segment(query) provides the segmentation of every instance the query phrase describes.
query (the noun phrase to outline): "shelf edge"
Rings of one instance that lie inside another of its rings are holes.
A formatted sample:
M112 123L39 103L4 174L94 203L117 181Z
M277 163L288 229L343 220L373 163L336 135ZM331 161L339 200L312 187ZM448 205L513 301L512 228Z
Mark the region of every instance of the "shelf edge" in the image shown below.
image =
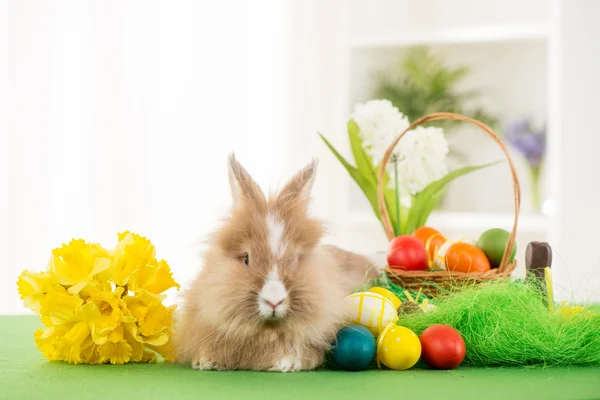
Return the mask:
M416 32L362 35L351 36L349 44L351 48L357 49L374 48L397 47L410 46L428 44L462 44L542 39L547 39L549 36L549 27L545 24L537 24L535 25L503 25L441 30L437 31L420 33Z

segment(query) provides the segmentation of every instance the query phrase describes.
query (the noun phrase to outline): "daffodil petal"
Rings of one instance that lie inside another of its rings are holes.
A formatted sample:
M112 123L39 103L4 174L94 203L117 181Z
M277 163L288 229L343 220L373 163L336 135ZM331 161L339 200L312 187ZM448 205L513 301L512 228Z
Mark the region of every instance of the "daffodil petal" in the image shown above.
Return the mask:
M174 287L178 289L181 287L173 278L172 273L169 266L166 261L162 260L156 265L156 275L153 283L145 287L145 289L153 293L159 294L169 289Z
M23 302L24 306L34 312L39 314L41 310L42 306L42 302L45 298L45 295L44 295L40 293L32 293L23 299Z
M149 344L148 343L148 347L156 352L162 356L166 362L170 362L174 361L175 357L175 352L173 344L170 340L164 344L160 346L156 346Z
M68 289L68 292L71 294L76 295L90 282L88 281L84 281L73 285Z
M111 259L109 258L97 258L94 262L92 269L90 278L108 269L111 265Z
M143 351L143 355L140 360L140 361L146 363L154 363L158 360L157 359L156 353L149 351L145 350Z
M97 305L93 302L90 302L80 307L77 311L78 315L82 318L83 321L91 325L92 325L95 320L101 317L100 311Z
M108 337L108 340L112 342L118 342L124 339L124 330L123 326L119 326L116 328L111 332L110 333Z
M112 364L124 364L130 360L131 350L131 346L124 340L115 343L108 341L104 344L98 347L98 352L102 361L104 362L108 361Z
M161 333L161 334L148 338L144 338L144 342L147 344L155 346L161 346L167 343L169 339L169 336L165 333Z
M92 333L92 338L94 342L96 345L100 345L105 344L108 340L108 335L106 334L101 334L97 332L99 331L93 330Z

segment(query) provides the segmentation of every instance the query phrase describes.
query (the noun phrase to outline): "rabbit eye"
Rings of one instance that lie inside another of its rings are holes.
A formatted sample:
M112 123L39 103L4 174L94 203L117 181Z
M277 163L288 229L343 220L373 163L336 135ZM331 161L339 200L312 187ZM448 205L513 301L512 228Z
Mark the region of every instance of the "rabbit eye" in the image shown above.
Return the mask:
M244 256L244 261L245 265L248 265L249 263L249 255L246 253Z

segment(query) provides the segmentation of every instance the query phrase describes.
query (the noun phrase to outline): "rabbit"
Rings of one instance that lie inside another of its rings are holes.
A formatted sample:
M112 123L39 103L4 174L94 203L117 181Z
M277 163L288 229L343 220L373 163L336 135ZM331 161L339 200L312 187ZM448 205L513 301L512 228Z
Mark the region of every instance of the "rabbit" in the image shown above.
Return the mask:
M236 159L234 154L229 155L229 180L233 201L231 215L207 242L209 247L204 256L202 269L189 288L184 291L180 318L176 326L175 343L178 361L199 370L245 370L289 372L315 369L323 364L325 355L344 321L344 297L378 274L378 269L365 257L327 245L319 245L324 229L322 223L307 215L311 189L315 179L318 160L314 160L292 177L278 194L267 199L259 187Z

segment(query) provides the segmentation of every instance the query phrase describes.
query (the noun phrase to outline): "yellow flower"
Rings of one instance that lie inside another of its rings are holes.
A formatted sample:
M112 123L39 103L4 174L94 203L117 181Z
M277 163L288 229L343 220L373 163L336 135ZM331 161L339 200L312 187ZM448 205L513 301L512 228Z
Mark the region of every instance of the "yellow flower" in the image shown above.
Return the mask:
M132 361L151 362L156 361L156 354L147 351L142 347L145 346L159 354L167 361L174 361L174 347L171 338L173 335L170 327L167 332L162 332L159 336L151 338L145 338L138 334L138 327L134 324L126 324L125 329L125 336L133 349ZM138 360L140 349L144 351L141 360ZM133 343L138 343L139 345L131 344Z
M24 271L17 281L18 292L25 305L40 315L46 329L39 329L34 334L35 343L48 360L59 360L71 363L101 364L105 363L122 364L129 362L156 362L158 353L166 360L173 360L172 330L174 306L166 307L163 303L165 297L162 293L171 288L179 288L167 263L156 259L154 246L144 237L128 232L119 235L119 242L114 251L108 251L96 244L89 244L82 240L72 240L69 244L53 250L47 271L39 273Z
M76 294L85 301L90 300L91 292L95 292L99 291L104 292L112 292L113 288L109 281L103 280L99 280L97 275L97 278L91 281Z
M132 275L129 288L132 291L137 293L144 290L154 294L160 294L173 287L178 288L181 286L174 281L170 268L166 261L153 259L150 263L144 266L138 271Z
M174 361L175 357L175 348L171 339L170 339L163 344L158 346L150 344L147 344L148 348L152 349L163 357L165 361L170 362ZM168 332L167 334L169 338L173 337L172 332Z
M36 343L38 347L42 352L45 357L52 361L58 360L55 350L53 345L56 340L64 336L66 332L68 332L73 325L74 324L65 324L54 327L50 327L45 330L39 328L34 334L34 338Z
M144 318L139 324L139 332L143 337L148 338L146 341L148 343L151 337L157 337L157 335L161 335L172 323L172 315L173 309L165 307L162 303L156 302L148 307L148 309ZM164 338L155 343L156 345L160 345L167 338Z
M93 341L91 337L88 337L84 343L83 348L81 352L81 357L82 363L91 364L102 364L103 362L98 352L98 346Z
M151 351L144 350L143 356L142 357L139 361L139 362L146 363L154 363L157 361L157 357L155 352Z
M46 293L57 283L53 276L45 272L37 273L25 270L19 277L17 283L20 299L24 301L24 305L31 310L39 314L43 303L46 297Z
M126 340L120 340L116 342L109 341L102 345L98 346L98 353L100 357L101 362L103 363L108 361L112 364L122 364L126 363L130 361L131 348Z
M49 319L53 325L58 325L66 323L78 321L77 310L83 302L83 300L76 296L71 295L65 288L59 285L56 285L49 288L45 295L45 298L40 311L41 315Z
M124 291L123 287L119 287L114 292L108 291L90 290L90 296L87 303L79 309L79 314L83 321L87 322L92 332L93 342L98 345L105 343L108 338L107 335L124 322L135 322L135 319L130 315L124 315L123 310L127 308L121 297Z
M48 270L52 273L61 285L69 286L69 293L76 294L94 279L96 275L108 269L111 264L110 253L99 245L86 243L85 241L80 239L76 240L74 239L69 244L53 250Z
M85 322L78 322L62 337L58 338L53 342L53 346L55 353L57 359L77 364L83 361L81 357L82 350L84 350L93 344L90 340L87 340L91 332L88 326Z
M126 297L124 300L128 308L137 321L138 330L138 334L142 336L144 342L159 346L163 344L168 340L168 336L164 333L168 328L172 326L173 320L172 316L175 306L167 307L162 304L163 296L156 296L146 293L142 293L133 297Z
M124 336L124 330L123 326L119 326L110 333L107 341L103 344L98 346L98 353L102 362L110 361L111 364L123 364L129 361L132 351L131 347Z
M120 286L124 286L128 284L130 279L134 273L138 272L142 268L149 264L154 260L155 252L155 248L147 238L126 231L119 235L119 242L112 253L112 263L109 270L109 280Z
M133 324L127 325L127 331L136 341L144 343L146 347L150 348L159 354L167 361L173 361L174 357L174 350L171 339L172 335L173 315L176 306L166 307L162 304L162 296L157 296L146 293L142 293L133 297L125 297L124 300L132 314L137 319L137 324Z
M125 324L124 329L124 337L127 342L131 348L131 362L141 362L147 352L144 348L144 343L136 338L136 334L137 330L135 323L131 324Z

